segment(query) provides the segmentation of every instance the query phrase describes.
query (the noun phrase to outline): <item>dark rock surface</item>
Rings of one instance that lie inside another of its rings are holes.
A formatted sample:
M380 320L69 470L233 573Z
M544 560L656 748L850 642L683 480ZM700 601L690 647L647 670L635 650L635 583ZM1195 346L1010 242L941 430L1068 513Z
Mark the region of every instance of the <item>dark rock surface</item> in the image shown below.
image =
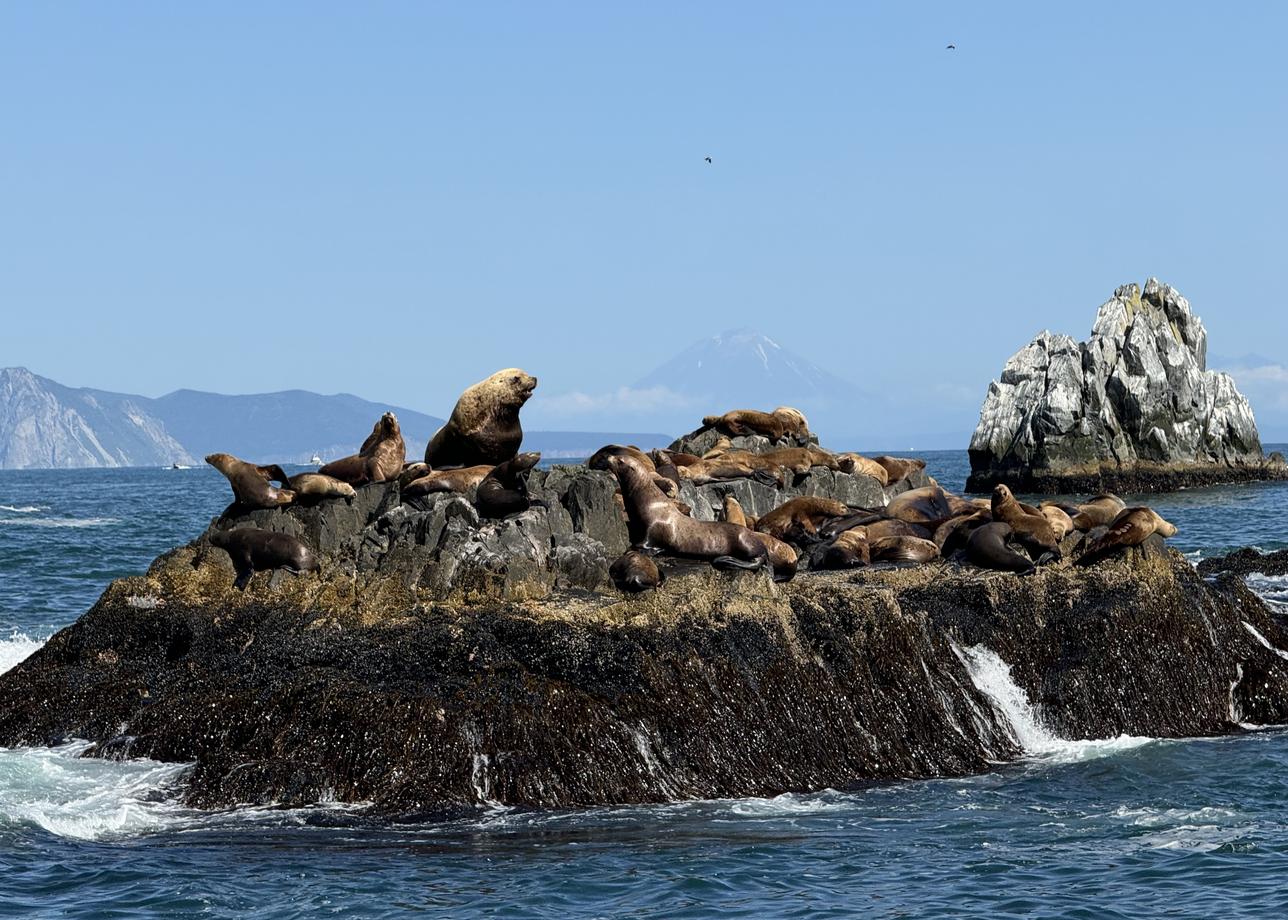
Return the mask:
M1198 564L1198 570L1201 575L1210 576L1227 573L1243 576L1254 573L1275 576L1288 574L1288 550L1280 550L1264 554L1253 548L1243 548L1225 556L1202 559Z
M1134 284L1120 287L1099 310L1090 338L1082 343L1044 331L1009 360L999 380L990 385L970 447L971 471L967 491L988 491L1000 481L1025 492L1152 492L1227 482L1288 478L1282 457L1264 457L1252 410L1229 375L1206 369L1207 333L1185 298L1172 288L1151 278L1142 290Z

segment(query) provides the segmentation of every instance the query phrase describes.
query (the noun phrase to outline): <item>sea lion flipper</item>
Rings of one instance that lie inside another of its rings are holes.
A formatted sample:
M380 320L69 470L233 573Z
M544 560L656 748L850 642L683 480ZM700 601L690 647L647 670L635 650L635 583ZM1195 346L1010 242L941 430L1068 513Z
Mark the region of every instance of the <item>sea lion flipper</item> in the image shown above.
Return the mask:
M755 570L761 568L764 564L764 560L760 558L753 560L744 560L731 556L726 555L717 557L711 560L711 565L715 568L723 570L731 569L748 570Z

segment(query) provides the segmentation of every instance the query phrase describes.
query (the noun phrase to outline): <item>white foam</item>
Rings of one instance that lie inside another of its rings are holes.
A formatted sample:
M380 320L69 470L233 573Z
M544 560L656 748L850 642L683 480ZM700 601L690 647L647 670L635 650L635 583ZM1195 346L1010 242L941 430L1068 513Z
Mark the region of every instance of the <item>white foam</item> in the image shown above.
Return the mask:
M743 817L775 817L809 815L852 809L854 804L833 790L827 790L823 793L809 794L786 793L770 798L749 798L731 801L730 810L733 814Z
M9 639L0 640L0 675L16 666L45 644L45 639L33 639L25 634L14 632Z
M1283 659L1288 660L1288 653L1272 645L1253 625L1246 621L1241 621L1244 627L1261 645Z
M1101 758L1136 748L1151 742L1153 738L1125 735L1105 739L1069 740L1058 737L1045 727L1030 702L1025 691L1014 682L1009 664L984 644L963 649L954 643L953 649L965 666L973 683L988 698L1009 728L1016 743L1025 753L1048 762L1069 763Z
M30 513L36 513L49 510L49 506L36 506L32 505L18 506L4 505L0 504L0 511L25 514Z
M179 821L186 812L168 794L189 765L162 763L148 760L110 761L78 756L89 746L87 742L77 742L54 748L0 749L0 823L32 824L60 837L91 839L135 835L161 830Z
M120 519L109 517L73 518L43 518L24 518L0 519L0 526L24 526L50 528L84 528L110 525L118 523Z

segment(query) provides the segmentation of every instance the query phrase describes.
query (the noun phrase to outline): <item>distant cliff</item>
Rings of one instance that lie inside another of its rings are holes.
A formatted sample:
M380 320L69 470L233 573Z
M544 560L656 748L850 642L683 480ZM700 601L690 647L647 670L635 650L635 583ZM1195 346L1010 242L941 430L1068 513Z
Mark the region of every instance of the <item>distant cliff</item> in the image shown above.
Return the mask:
M1251 407L1228 374L1206 370L1207 332L1187 301L1171 287L1151 278L1142 289L1133 284L1120 287L1098 312L1090 339L1082 343L1044 331L1008 360L1000 379L990 385L970 447L970 491L984 491L1000 481L1028 491L1155 491L1232 481L1285 477L1282 458L1265 459Z
M221 450L248 459L286 463L307 463L314 454L328 460L354 452L382 412L396 412L408 445L408 455L417 459L443 420L414 410L366 400L347 394L323 395L301 390L233 396L182 389L158 398L68 387L23 368L0 368L0 469L147 466L199 463L204 455ZM671 437L665 434L530 431L524 445L549 457L583 457L609 442L636 443L645 448L667 445Z

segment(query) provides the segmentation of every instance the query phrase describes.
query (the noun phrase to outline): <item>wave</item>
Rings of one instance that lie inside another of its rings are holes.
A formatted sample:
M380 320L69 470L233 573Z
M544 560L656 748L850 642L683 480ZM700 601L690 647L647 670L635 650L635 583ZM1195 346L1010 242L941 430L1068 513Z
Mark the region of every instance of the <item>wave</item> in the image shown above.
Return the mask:
M73 518L44 518L22 518L0 519L0 526L22 526L56 528L81 528L112 525L120 522L118 518L108 517Z
M19 506L6 505L0 504L0 511L25 514L30 513L36 513L50 510L48 506L37 506L33 505Z
M8 640L0 640L0 675L16 666L45 644L46 639L33 639L22 633L14 632Z
M1029 700L1025 691L1014 682L1009 665L995 652L983 645L962 648L954 644L953 649L965 666L973 683L991 702L1009 728L1016 743L1026 754L1046 762L1057 763L1072 763L1102 758L1140 747L1155 740L1148 737L1125 735L1104 739L1072 740L1061 738L1045 727Z

